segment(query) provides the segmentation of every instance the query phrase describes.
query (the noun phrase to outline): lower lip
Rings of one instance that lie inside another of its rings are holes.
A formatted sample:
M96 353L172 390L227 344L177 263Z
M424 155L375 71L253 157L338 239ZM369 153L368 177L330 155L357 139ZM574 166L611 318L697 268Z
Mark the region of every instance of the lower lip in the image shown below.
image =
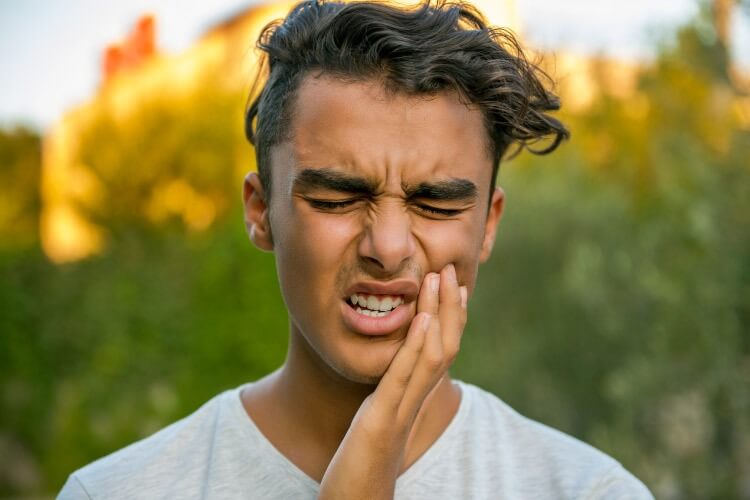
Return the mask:
M372 336L386 335L395 331L410 321L411 317L411 304L403 304L397 307L385 316L377 317L367 316L359 313L349 305L346 301L342 301L342 312L345 325L350 329L360 334Z

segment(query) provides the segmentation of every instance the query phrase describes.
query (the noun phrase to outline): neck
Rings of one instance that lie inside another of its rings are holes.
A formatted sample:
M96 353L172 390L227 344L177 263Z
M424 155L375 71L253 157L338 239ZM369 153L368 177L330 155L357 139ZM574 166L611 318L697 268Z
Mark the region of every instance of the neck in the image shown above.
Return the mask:
M331 460L348 430L355 415L365 398L376 389L377 383L358 383L334 371L309 345L301 334L292 327L287 359L281 368L259 380L243 393L242 399L245 410L261 431L282 454L316 481L320 482ZM457 411L461 397L459 388L452 383L446 373L422 404L408 437L401 472L410 467L434 442L443 432Z
M298 429L310 429L314 435L310 437L323 448L334 452L346 434L355 415L365 398L376 389L377 384L359 383L346 378L332 369L309 345L299 332L291 328L287 358L283 366L273 374L269 389L278 406L284 413L298 419ZM410 441L425 439L432 441L444 428L445 410L457 408L459 394L447 375L441 380L429 399L425 402L412 430Z
M323 442L320 444L337 447L346 433L354 416L366 397L375 390L377 384L365 384L352 381L333 370L309 345L299 332L293 328L290 333L288 354L285 362L279 371L274 390L280 404L287 410L286 414L299 416L301 425L314 430Z

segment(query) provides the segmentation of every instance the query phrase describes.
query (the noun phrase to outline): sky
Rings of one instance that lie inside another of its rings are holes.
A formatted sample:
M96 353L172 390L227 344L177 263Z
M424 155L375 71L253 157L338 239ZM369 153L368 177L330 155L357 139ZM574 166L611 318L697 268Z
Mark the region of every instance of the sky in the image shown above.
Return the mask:
M178 52L188 47L210 26L257 2L243 0L0 0L0 125L6 126L21 123L42 130L56 121L66 110L87 99L95 92L99 82L102 52L108 44L121 40L130 30L141 14L150 13L156 16L158 49L168 52ZM695 15L697 0L630 0L626 2L607 0L515 0L525 39L532 45L544 48L567 49L582 53L604 53L627 59L650 57L654 38ZM750 16L735 15L734 46L744 65L750 68Z

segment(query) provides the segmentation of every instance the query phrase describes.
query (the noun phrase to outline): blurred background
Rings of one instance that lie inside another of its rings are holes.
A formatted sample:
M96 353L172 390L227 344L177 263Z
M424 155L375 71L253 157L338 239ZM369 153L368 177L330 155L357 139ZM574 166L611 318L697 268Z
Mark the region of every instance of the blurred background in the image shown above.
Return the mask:
M240 196L243 174L255 168L253 151L243 138L243 110L254 74L254 40L263 24L286 13L291 5L222 1L0 2L0 364L0 498L53 497L71 471L185 416L221 390L258 378L280 365L286 352L287 322L271 256L254 249L245 235ZM750 12L750 0L633 0L626 5L589 1L477 1L493 23L511 27L556 80L572 139L551 156L541 158L525 153L502 165L499 178L508 198L493 258L482 268L461 353L451 374L495 393L524 414L579 437L617 458L663 499L750 499Z

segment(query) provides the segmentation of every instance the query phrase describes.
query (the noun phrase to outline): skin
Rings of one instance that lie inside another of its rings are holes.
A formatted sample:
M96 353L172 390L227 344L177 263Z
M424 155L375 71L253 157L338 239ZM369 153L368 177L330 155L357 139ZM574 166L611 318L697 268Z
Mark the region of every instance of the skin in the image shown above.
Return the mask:
M457 94L446 92L428 97L386 93L378 81L343 82L324 75L308 75L299 87L290 139L272 149L273 189L269 200L256 173L247 174L243 191L246 224L252 241L261 250L274 252L282 293L290 315L289 348L284 365L241 393L245 411L274 446L302 471L321 483L320 498L392 498L397 477L429 449L454 417L460 402L460 391L451 381L447 370L458 353L467 313L466 303L474 288L479 264L489 257L504 204L503 190L497 187L490 197L491 164L481 112L460 102ZM403 277L419 285L419 295L407 304L410 320L388 335L373 337L354 332L343 323L341 308L348 287L362 280L385 282ZM373 190L370 194L354 193L300 181L303 171L341 174L367 180ZM414 196L412 188L421 184L457 181L473 183L477 195L453 199Z

